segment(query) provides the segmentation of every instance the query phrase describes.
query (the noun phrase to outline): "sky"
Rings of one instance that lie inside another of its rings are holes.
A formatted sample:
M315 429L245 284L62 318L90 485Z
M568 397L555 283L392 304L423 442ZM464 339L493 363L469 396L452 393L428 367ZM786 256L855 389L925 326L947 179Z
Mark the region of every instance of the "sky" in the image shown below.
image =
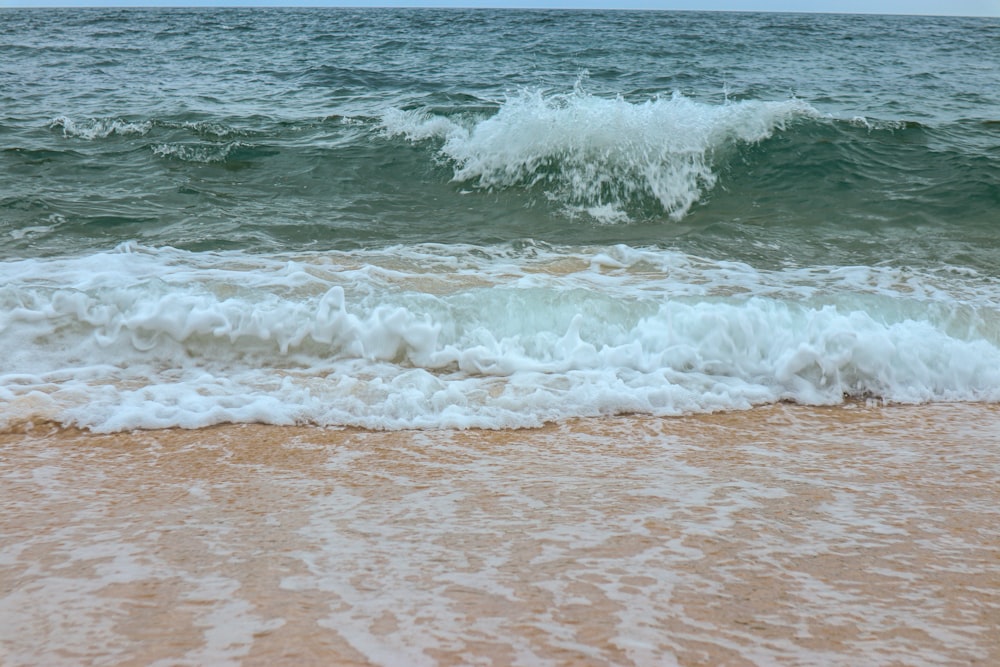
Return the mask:
M634 9L749 11L904 14L956 15L1000 17L1000 0L660 0L294 0L287 2L272 0L0 0L0 7L95 6L393 6L574 8L611 8Z

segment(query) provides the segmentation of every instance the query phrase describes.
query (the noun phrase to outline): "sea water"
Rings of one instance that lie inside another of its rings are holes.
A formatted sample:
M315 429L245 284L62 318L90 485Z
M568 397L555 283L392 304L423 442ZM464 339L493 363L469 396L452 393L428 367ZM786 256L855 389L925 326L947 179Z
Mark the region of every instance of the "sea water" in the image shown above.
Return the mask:
M751 409L780 401L829 406L855 399L893 403L1000 400L1000 91L1000 19L679 12L345 9L5 9L0 19L0 427L48 421L102 431L254 422L396 429L536 426L578 417L620 414L668 415Z

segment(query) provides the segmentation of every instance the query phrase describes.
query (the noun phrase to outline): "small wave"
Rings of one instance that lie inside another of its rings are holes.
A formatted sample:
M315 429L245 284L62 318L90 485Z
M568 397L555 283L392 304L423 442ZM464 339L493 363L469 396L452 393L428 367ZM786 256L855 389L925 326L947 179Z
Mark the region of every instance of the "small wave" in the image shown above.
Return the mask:
M155 144L151 148L153 153L159 157L194 163L212 164L225 162L236 156L244 149L253 149L254 145L236 141L237 142L210 143Z
M856 116L847 121L852 126L861 128L871 131L899 131L911 129L926 129L924 125L916 121L875 119L863 116Z
M81 121L75 121L65 116L59 116L49 121L48 128L62 128L63 136L88 140L102 139L112 136L146 135L152 128L154 124L150 121L131 122L118 118L93 118Z
M175 128L187 130L199 136L208 137L220 140L254 136L260 133L251 130L235 127L216 121L194 121L172 122L165 121L161 123L164 127L171 128Z
M82 120L76 120L64 115L50 120L47 127L62 130L63 136L88 140L103 139L114 136L145 136L155 130L181 130L188 134L219 140L242 138L259 135L258 131L233 126L217 120L199 120L195 121L152 118L144 121L128 121L118 117L93 118Z
M569 95L547 95L539 91L525 91L506 100L493 117L447 117L421 110L390 110L381 117L385 135L401 136L412 142L444 140L439 152L454 165L454 180L472 183L484 190L539 187L568 211L584 211L609 223L630 219L633 213L649 208L649 203L676 221L682 218L717 182L715 163L730 147L763 141L795 119L819 115L815 109L803 101L742 101L715 105L698 102L678 94L641 103L592 96L578 88Z

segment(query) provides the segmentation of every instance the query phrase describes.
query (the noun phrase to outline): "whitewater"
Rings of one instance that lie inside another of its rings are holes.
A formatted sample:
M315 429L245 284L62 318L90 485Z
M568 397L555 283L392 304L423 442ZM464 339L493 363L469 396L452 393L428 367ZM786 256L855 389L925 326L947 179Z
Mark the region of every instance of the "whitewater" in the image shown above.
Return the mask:
M1000 372L994 285L986 282L973 291L965 274L950 269L932 273L860 267L828 267L761 272L743 263L712 261L675 252L613 247L590 253L537 246L503 251L428 245L363 252L252 258L240 253L199 254L125 244L112 253L61 260L7 262L0 335L8 352L0 383L5 427L49 420L103 431L176 426L195 428L222 422L308 423L386 429L423 427L492 428L535 426L568 418L629 413L667 415L740 409L782 401L824 406L852 399L900 402L997 400Z

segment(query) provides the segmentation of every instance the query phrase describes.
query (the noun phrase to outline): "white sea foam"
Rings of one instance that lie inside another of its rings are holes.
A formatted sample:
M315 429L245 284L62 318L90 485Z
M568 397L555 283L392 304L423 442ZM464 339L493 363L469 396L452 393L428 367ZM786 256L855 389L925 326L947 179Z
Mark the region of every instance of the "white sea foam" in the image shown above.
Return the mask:
M102 118L92 118L84 120L76 121L66 116L59 116L49 121L49 127L56 128L61 128L64 136L89 140L102 139L114 135L122 136L131 135L146 135L152 127L152 123L148 121L133 122L114 117Z
M151 147L152 152L159 157L180 160L186 162L203 163L207 164L225 162L234 151L249 146L243 142L236 141L232 142L225 142L157 144Z
M570 95L547 95L537 91L526 91L507 99L493 117L468 119L444 117L420 110L391 110L382 116L383 130L390 136L403 136L411 141L442 140L441 154L454 164L454 180L472 182L485 189L538 186L571 211L585 212L605 222L620 222L652 201L673 219L681 219L718 181L714 166L721 155L736 145L762 141L797 118L817 116L818 112L804 101L744 101L715 105L698 102L678 94L635 104L620 98L608 99L588 94L578 88Z
M1000 291L991 282L945 273L923 275L881 268L764 272L742 264L714 262L674 252L615 247L602 250L517 252L483 249L426 246L365 253L260 258L239 254L197 254L124 245L118 252L78 258L21 260L0 265L0 343L7 352L0 387L0 420L8 425L45 418L105 430L173 426L196 427L227 421L356 425L372 428L529 426L575 416L634 412L665 415L742 408L782 400L834 405L850 394L903 402L1000 399L1000 319L993 304Z

